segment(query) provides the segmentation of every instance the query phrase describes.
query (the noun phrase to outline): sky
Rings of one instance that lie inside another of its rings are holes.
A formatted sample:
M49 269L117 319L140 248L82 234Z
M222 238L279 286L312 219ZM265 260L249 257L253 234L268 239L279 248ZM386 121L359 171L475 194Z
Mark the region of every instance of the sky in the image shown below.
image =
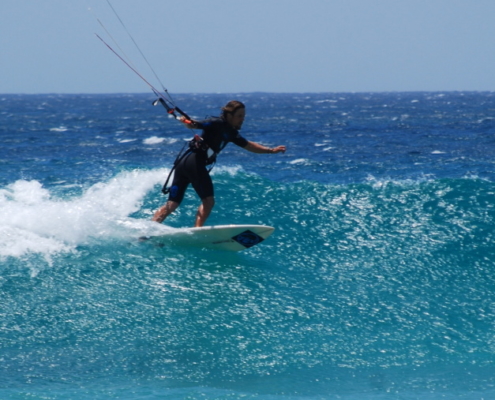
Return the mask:
M459 91L495 91L495 0L489 0L143 0L109 0L127 29L122 26L106 0L0 0L0 93L38 94L43 93L147 93L149 86L109 50L94 34L99 35L118 52L124 54L140 74L159 90L161 85L129 37L128 31L165 87L172 93L216 93L271 92L289 93L322 92Z

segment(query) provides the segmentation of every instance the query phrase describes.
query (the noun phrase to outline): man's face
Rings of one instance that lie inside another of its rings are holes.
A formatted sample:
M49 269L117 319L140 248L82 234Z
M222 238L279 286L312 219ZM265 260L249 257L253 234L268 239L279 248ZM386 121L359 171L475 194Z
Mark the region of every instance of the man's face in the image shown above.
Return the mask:
M245 118L245 109L243 108L239 108L232 114L227 114L226 117L227 122L235 129L240 130L242 126L243 122Z

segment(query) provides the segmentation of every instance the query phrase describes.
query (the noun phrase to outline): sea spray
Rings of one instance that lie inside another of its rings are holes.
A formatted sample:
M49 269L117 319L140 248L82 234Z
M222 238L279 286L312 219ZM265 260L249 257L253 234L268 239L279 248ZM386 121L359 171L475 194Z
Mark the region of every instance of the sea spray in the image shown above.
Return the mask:
M149 224L148 228L139 221L131 221L128 216L140 208L144 196L161 181L168 171L164 170L145 171L137 170L122 173L109 181L93 185L80 196L66 199L55 197L37 181L18 181L0 191L0 211L2 222L2 238L0 242L0 257L12 256L17 257L29 253L51 254L68 250L92 240L114 238L127 238L132 235L145 234L154 224Z

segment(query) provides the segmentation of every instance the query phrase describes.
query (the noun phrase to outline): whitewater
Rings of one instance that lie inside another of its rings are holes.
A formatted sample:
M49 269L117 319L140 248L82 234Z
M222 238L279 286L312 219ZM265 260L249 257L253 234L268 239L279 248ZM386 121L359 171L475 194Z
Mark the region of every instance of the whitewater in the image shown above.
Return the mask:
M150 221L154 212L167 199L159 192L176 156L191 132L152 104L153 97L145 94L93 95L0 95L0 398L15 399L479 399L495 398L495 276L495 153L494 93L444 93L198 94L176 95L176 102L195 119L217 114L226 101L237 98L248 106L242 135L268 146L287 145L286 154L256 156L232 144L222 152L212 173L217 202L207 224L264 224L276 227L274 234L260 245L239 253L181 247L158 247L137 238L192 225L199 200L190 188L181 207L161 225Z

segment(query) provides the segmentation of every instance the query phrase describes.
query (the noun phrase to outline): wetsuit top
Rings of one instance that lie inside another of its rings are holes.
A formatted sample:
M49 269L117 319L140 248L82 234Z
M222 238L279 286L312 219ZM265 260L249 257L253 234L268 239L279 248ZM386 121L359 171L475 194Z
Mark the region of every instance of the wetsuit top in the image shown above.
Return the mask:
M207 152L205 150L206 164L210 164L214 162L217 154L230 142L231 142L243 148L247 146L248 142L245 138L241 136L238 130L234 128L224 120L221 118L215 117L202 121L196 121L194 128L203 130L201 137L208 147Z

